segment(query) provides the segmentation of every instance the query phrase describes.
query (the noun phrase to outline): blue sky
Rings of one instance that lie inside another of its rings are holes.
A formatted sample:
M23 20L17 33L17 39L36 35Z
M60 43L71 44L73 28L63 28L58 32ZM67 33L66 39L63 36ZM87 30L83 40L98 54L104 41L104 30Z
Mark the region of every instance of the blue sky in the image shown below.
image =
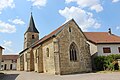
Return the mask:
M30 15L31 12L32 11L36 26L40 33L39 35L40 37L41 38L57 28L67 21L73 18L77 23L82 30L91 32L93 31L98 32L104 32L108 31L108 28L111 28L113 33L119 36L120 36L120 0L0 0L0 45L2 45L5 49L3 54L18 54L23 48L24 37L24 33L28 27ZM32 10L31 11L31 6L32 6Z

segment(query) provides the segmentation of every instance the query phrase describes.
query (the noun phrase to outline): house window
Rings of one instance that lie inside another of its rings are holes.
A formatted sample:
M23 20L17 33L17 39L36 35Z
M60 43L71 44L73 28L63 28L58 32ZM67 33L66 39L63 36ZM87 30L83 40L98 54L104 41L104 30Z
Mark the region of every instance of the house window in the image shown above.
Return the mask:
M4 60L1 61L4 62Z
M75 43L72 43L70 46L69 55L70 53L70 61L77 61L77 48Z
M46 52L47 57L49 57L49 47L48 49L47 47Z
M35 39L34 35L32 35L32 39Z
M16 63L18 61L16 60L12 60L12 63Z
M103 53L111 53L111 51L110 47L107 47L103 48Z
M118 47L118 50L120 54L120 47Z

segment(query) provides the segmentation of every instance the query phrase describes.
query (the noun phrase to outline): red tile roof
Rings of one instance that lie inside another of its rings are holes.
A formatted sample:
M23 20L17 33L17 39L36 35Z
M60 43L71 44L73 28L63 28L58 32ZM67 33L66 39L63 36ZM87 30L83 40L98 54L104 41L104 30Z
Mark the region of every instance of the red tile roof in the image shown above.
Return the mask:
M18 55L2 55L2 60L16 60L18 57Z
M97 44L100 43L120 43L120 37L113 34L111 34L107 32L84 32L85 36L87 37L88 41L90 41Z

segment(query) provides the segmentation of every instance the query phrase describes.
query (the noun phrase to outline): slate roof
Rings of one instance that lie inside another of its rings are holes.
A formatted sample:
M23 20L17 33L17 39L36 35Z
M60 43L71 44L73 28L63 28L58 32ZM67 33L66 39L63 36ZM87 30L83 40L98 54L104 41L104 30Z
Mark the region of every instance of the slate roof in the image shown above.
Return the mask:
M32 14L31 12L31 15L30 20L28 28L26 32L33 32L38 33L40 32L36 29L34 21Z
M16 60L17 59L19 55L2 55L2 60Z
M104 43L120 43L120 37L116 35L112 34L111 34L108 32L84 32L84 33L87 38L87 40L96 44L102 43L106 44Z

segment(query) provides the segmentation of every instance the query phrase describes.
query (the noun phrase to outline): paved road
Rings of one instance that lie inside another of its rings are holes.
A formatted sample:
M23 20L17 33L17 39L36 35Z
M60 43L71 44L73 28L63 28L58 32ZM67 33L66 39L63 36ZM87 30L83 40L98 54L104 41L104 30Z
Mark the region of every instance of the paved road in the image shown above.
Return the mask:
M53 75L42 73L31 72L17 71L3 71L6 75L5 76L0 78L0 80L120 80L120 72L108 73L92 73L78 74L65 75L59 76L61 75Z

